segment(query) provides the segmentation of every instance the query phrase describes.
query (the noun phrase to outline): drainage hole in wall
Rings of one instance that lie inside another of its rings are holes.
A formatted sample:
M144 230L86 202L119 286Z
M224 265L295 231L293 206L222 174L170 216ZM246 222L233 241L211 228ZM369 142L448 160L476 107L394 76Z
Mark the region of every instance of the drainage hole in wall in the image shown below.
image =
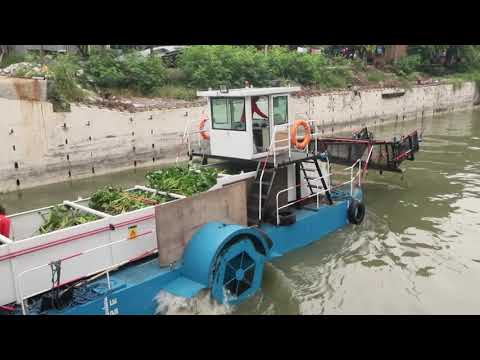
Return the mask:
M134 167L138 166L137 165L137 161L135 159L134 163Z
M88 139L90 140L88 141L92 141L92 137L90 135Z
M65 139L65 144L68 144L68 139Z
M71 177L72 175L70 169L68 172L68 176Z
M15 162L14 165L15 169L18 169L19 167L18 162Z
M152 160L152 162L155 162L155 157L153 157Z
M136 151L136 147L134 145L132 148L134 152Z
M15 150L16 152L16 146L14 145L12 147L14 152Z
M155 147L155 144L152 144L152 149L156 148Z
M20 181L18 178L16 181L16 185L19 186L20 186Z
M94 173L95 175L95 170L93 166L91 169L93 175Z
M68 153L66 157L67 161L71 160L70 159L69 155Z
M132 136L136 135L135 134L135 132L132 132Z

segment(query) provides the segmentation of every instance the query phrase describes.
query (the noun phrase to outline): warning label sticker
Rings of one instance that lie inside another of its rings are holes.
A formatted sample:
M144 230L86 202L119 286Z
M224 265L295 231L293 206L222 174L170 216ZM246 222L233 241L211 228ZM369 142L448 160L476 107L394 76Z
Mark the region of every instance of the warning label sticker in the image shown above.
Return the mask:
M138 235L138 227L137 225L133 225L128 227L128 238L131 239L135 239Z

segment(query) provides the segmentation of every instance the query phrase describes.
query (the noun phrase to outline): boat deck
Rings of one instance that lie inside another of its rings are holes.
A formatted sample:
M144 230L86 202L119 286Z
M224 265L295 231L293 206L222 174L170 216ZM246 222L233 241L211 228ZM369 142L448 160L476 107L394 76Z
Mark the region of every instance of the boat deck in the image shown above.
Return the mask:
M296 163L315 159L319 160L323 160L325 158L320 154L306 153L302 151L295 151L291 150L290 157L288 152L283 152L277 155L275 160L271 154L270 156L257 159L256 160L263 162L267 158L267 167L274 167L274 160L277 164L277 167L281 167Z

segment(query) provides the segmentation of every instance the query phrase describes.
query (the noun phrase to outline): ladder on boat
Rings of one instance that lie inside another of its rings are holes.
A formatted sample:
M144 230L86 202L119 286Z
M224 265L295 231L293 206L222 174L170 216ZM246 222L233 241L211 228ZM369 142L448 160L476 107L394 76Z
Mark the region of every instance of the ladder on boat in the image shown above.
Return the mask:
M275 180L276 172L275 168L266 167L266 158L265 162L259 161L257 168L257 174L254 181L252 189L249 192L247 202L248 205L247 210L247 217L248 225L251 226L259 225L260 222L265 216L266 205L271 197L272 188Z
M325 192L326 197L330 205L333 203L329 189L327 185L321 169L317 158L313 158L312 160L304 160L298 163L301 171L303 172L305 180L312 195L317 193L319 190L318 182L320 179L322 187ZM305 163L315 164L315 169L312 169L305 166ZM306 173L311 173L315 173L314 177L308 176L310 175ZM317 182L316 186L311 184L316 182Z
M248 194L247 205L247 220L249 226L257 226L264 220L268 221L273 213L269 214L269 210L273 210L274 193L273 189L279 187L274 185L277 179L276 175L279 168L275 167L267 167L266 159L259 162L257 168L257 173L252 187ZM324 176L317 158L300 160L294 163L303 174L306 183L312 195L316 194L320 192L324 193L329 205L332 205L333 203L329 187L326 182ZM313 169L305 165L308 164L315 164ZM295 185L301 187L301 183Z

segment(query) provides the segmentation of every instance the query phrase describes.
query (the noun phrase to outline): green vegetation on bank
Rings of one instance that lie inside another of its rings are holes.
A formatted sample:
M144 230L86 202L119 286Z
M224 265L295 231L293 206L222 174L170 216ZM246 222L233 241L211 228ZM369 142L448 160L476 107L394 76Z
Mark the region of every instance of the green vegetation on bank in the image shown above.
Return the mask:
M266 54L252 46L243 47L222 45L223 46L194 46L186 49L180 58L179 67L185 74L188 85L199 88L216 87L226 83L229 87L243 87L246 80L258 87L269 85L272 81L277 80L281 83L292 82L307 86L314 86L322 88L343 87L353 78L352 69L347 60L339 57L331 58L321 55L303 54L283 48L274 48Z
M466 81L480 81L480 47L472 45L424 45L408 46L409 55L397 59L393 64L377 66L367 65L366 59L376 46L349 46L359 49L359 57L347 58L334 51L324 51L320 53L301 53L290 49L286 46L277 46L265 51L253 46L203 45L187 47L179 56L175 67L171 67L158 56L146 56L132 50L120 54L116 51L107 49L95 50L86 57L67 55L48 56L44 61L48 68L47 74L52 80L49 86L49 98L54 102L68 108L68 102L81 102L96 94L106 96L110 94L132 96L157 97L193 100L197 89L215 88L224 85L232 88L245 86L245 80L258 87L264 86L292 84L322 90L343 88L354 85L397 84L410 87L419 79L427 77L449 81L456 84ZM3 58L1 67L21 61L40 63L39 56L22 57L11 55ZM35 76L31 68L21 68L17 70L16 76Z

